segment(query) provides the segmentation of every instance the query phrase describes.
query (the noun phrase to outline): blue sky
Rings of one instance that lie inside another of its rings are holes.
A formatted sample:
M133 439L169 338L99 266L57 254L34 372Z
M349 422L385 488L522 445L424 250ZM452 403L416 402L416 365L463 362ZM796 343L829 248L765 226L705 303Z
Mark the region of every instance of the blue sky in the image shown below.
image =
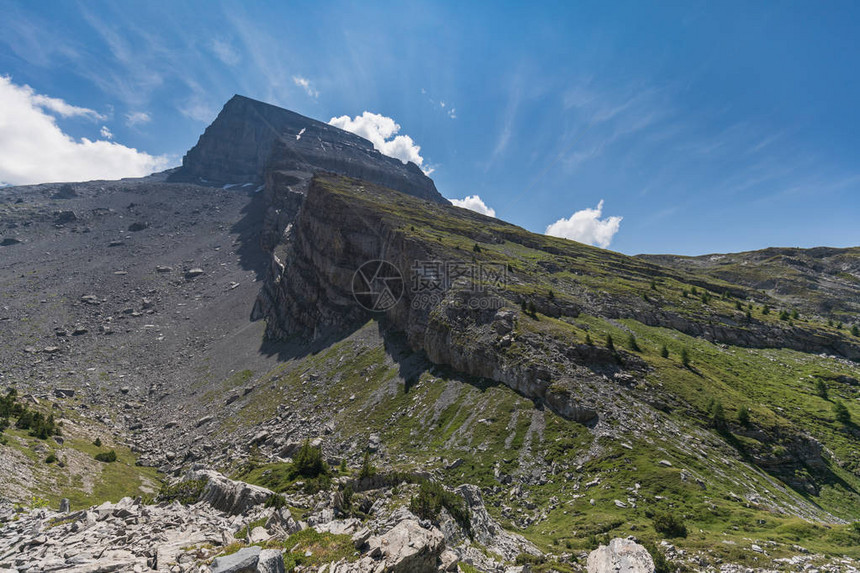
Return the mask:
M777 246L858 245L860 213L860 4L853 2L623 2L451 3L393 2L317 3L255 2L0 2L0 98L0 162L0 181L58 180L79 173L58 167L57 157L72 157L74 165L109 165L113 173L130 174L177 163L234 92L267 101L324 121L369 112L395 120L446 198L477 196L501 218L541 233L551 226L555 232L625 252L700 254Z

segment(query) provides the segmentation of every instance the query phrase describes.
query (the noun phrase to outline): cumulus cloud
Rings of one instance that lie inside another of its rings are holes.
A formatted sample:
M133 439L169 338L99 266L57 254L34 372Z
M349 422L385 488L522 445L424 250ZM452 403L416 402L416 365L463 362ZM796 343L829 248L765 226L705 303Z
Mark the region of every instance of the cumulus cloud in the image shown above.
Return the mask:
M104 139L110 140L113 139L113 135L109 128L106 126L102 126L100 130L100 136Z
M483 200L477 195L471 195L473 196L468 196L463 199L450 199L450 202L455 206L467 209L492 217L496 216L495 210L485 204Z
M603 248L607 248L618 231L623 217L619 216L612 216L601 219L604 201L602 199L596 208L588 208L575 212L568 218L562 218L547 227L545 234L573 240L598 246Z
M126 125L130 127L147 123L151 121L151 117L148 113L144 112L131 112L126 114Z
M404 163L412 162L421 167L425 161L420 154L420 147L407 135L396 135L402 127L391 118L366 111L362 115L351 118L347 115L332 118L328 124L356 134L369 140L380 153L398 159ZM421 168L428 176L434 169L428 168Z
M0 182L11 184L26 184L44 182L73 181L143 176L168 167L168 159L163 156L155 156L106 140L92 141L86 138L76 140L63 132L49 111L62 116L71 109L78 109L61 100L36 94L30 87L17 85L8 76L0 76Z
M311 81L307 79L300 76L293 76L293 82L298 86L304 89L308 96L315 98L319 97L319 91L313 88Z

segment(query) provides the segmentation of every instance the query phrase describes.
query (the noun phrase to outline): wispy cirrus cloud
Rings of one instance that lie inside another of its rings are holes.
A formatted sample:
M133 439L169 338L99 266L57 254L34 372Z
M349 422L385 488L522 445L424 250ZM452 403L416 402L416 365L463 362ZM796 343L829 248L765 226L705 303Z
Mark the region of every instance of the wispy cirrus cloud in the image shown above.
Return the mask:
M241 60L241 57L238 51L231 42L218 38L214 38L209 45L210 49L221 62L229 66L235 66L239 64Z
M306 78L300 76L294 75L292 78L295 85L302 88L308 96L315 98L319 97L319 91L313 87L310 80Z
M151 122L151 117L149 113L141 111L136 111L134 112L130 112L125 115L125 122L128 127L133 127Z
M30 87L25 85L22 89L28 90L30 94L30 100L34 105L55 113L63 117L82 117L93 120L104 120L108 117L88 108L80 107L71 105L61 99L50 97L35 93Z

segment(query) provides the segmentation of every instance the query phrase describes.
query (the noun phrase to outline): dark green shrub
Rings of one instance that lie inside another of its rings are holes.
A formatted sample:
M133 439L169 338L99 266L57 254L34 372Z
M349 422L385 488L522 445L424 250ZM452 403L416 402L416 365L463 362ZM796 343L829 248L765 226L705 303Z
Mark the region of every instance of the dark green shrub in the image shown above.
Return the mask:
M204 479L190 480L180 482L173 485L163 485L155 499L156 502L167 502L178 501L183 504L192 504L198 501L203 492L208 480Z
M434 521L438 519L440 511L444 507L464 530L471 535L471 526L468 508L462 497L446 490L438 483L426 480L421 483L418 494L411 499L409 508L411 512L423 519Z
M55 454L53 453L49 453L47 457L45 458L45 462L46 464L50 464L56 462L57 462L57 458Z
M19 417L26 408L17 402L17 390L10 388L5 396L0 397L0 418Z
M665 344L661 346L660 352L660 356L665 359L669 358L670 353L666 345Z
M683 366L689 368L690 366L690 357L689 352L686 347L682 348L681 355L681 359Z
M287 502L283 495L274 493L268 497L265 502L264 507L270 507L275 509L279 509L286 506Z
M826 383L822 379L817 379L815 385L815 390L817 395L826 401L828 398L828 388Z
M644 542L642 544L651 556L655 566L654 573L675 573L678 569L678 567L667 559L664 553L653 543L648 542Z
M711 417L712 425L718 430L725 430L727 427L724 408L720 400L710 399L708 406L708 411Z
M737 416L738 422L744 426L749 425L750 419L750 413L748 408L744 404L738 409Z
M614 342L613 338L611 334L607 334L606 341L606 348L614 352L615 350Z
M115 450L111 450L108 452L102 452L95 455L95 459L102 462L109 463L115 462L117 460L117 456Z
M100 438L98 437L94 440L93 445L95 445L96 447L100 447L102 446L102 442Z
M519 553L515 559L515 565L519 566L528 565L540 565L546 562L546 558L543 556L537 556L526 553Z
M656 512L653 518L653 525L656 532L668 537L687 537L687 529L682 518L671 512Z
M585 342L588 346L592 346L595 344L594 343L590 335L591 334L586 333Z
M842 402L838 401L833 404L833 410L836 421L837 421L844 425L849 425L851 422L851 416L850 412L846 406Z
M364 455L363 461L361 469L359 473L359 479L370 477L376 474L377 470L372 462L371 456L369 451L366 451Z
M323 460L321 448L311 446L309 440L306 440L293 459L291 471L294 477L315 478L320 476L329 474L329 469Z
M857 325L853 325L851 329L851 334L856 337L860 337L860 329Z
M770 307L767 305L765 305L762 310L762 314L764 315L768 315L770 312Z
M351 485L347 485L344 489L342 493L343 498L344 508L349 509L351 508L353 499L354 493L353 487Z
M636 339L635 335L631 333L628 338L628 345L631 350L637 352L641 352L641 348L640 348Z

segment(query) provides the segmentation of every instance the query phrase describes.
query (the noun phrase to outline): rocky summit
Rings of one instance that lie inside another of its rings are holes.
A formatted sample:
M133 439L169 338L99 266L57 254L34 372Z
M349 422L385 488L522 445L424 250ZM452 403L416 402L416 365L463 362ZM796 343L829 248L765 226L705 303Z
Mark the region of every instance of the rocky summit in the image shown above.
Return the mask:
M449 204L418 166L383 156L361 137L271 105L235 95L174 170L135 179L0 188L0 428L0 571L339 572L450 572L856 571L860 554L860 249L779 249L699 257L625 255L535 233Z

